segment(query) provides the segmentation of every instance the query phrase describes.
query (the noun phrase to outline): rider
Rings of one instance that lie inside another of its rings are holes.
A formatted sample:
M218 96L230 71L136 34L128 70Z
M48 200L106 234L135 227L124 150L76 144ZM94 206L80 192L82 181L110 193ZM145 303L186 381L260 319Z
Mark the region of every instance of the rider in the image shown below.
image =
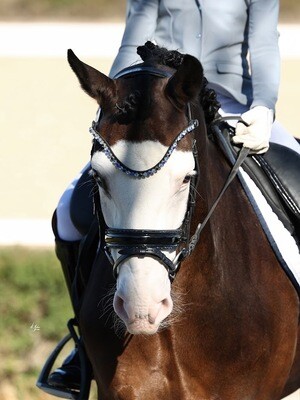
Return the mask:
M274 122L280 72L280 63L277 26L279 9L279 0L228 0L224 2L216 0L207 1L203 0L127 0L127 14L126 25L120 49L109 74L111 78L122 69L140 61L136 51L137 46L143 45L146 41L151 40L164 47L193 55L201 61L210 86L216 91L221 107L220 114L239 114L250 126L238 123L233 141L250 148L257 153L265 153L268 149L270 140L291 148L300 154L300 147L296 140L276 121ZM73 190L80 176L80 174L71 184L61 198L57 207L54 228L57 255L61 262L67 283L70 289L74 274L79 244L82 236L72 223L69 208ZM49 383L57 387L78 388L80 376L77 350L75 349L61 367L49 376Z

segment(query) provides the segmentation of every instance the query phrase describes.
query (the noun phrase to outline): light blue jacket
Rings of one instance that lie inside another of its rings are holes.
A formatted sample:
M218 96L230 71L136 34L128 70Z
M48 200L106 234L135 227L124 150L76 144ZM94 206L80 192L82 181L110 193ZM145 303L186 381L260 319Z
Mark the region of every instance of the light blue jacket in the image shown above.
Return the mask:
M277 26L279 9L279 0L128 0L126 26L120 49L110 72L110 76L114 76L118 71L136 62L141 61L136 53L136 47L143 44L148 40L155 41L158 45L195 56L202 62L206 77L212 87L222 94L233 97L239 102L250 107L261 105L274 109L277 101L280 71L280 63Z

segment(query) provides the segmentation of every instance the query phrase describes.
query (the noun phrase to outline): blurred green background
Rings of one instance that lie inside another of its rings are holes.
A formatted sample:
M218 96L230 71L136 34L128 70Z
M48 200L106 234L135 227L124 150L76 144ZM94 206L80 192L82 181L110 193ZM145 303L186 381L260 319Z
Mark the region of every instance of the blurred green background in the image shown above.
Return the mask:
M61 338L67 334L66 321L73 316L69 302L65 285L58 262L52 250L47 250L16 247L11 248L2 248L0 252L0 340L0 357L1 361L0 374L0 400L7 400L48 399L48 395L44 394L35 387L35 382L42 366L47 356Z

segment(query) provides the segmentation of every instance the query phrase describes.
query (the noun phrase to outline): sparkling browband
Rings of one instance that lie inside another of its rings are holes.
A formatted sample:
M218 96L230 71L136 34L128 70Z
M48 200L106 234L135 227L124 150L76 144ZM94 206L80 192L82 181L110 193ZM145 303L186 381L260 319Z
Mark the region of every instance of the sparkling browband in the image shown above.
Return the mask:
M170 157L172 153L176 148L178 144L185 136L196 128L199 124L197 119L190 121L189 125L184 130L180 132L176 138L170 146L165 154L161 160L153 167L147 170L139 171L131 169L122 163L116 156L113 152L110 146L105 139L101 137L100 133L95 130L96 123L94 121L89 130L95 140L99 143L102 148L102 150L106 156L115 167L116 168L121 171L128 175L138 179L142 179L147 178L153 175L159 171L166 163Z

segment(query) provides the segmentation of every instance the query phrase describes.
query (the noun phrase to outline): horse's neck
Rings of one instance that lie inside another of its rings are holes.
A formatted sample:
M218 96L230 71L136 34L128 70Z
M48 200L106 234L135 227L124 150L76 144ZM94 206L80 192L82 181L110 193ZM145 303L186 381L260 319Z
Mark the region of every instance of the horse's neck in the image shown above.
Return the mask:
M255 247L257 233L253 227L256 221L256 217L245 195L237 177L236 177L224 194L200 235L200 239L194 251L192 267L194 274L199 275L206 274L213 280L217 281L222 278L224 265L226 268L230 265L231 270L247 268L250 258L248 254L242 254L247 263L240 262L240 264L236 262L238 252L242 253L243 249L243 237ZM196 209L191 230L191 234L193 234L198 224L204 220L213 205L224 185L230 172L231 168L216 145L208 139L204 137L199 147L200 180L197 192Z
M213 204L226 181L226 179L229 173L229 167L220 151L217 147L215 143L208 138L205 128L200 129L200 131L205 131L197 139L197 147L200 175L199 184L197 189L196 210L196 218L194 218L194 227L207 216Z

